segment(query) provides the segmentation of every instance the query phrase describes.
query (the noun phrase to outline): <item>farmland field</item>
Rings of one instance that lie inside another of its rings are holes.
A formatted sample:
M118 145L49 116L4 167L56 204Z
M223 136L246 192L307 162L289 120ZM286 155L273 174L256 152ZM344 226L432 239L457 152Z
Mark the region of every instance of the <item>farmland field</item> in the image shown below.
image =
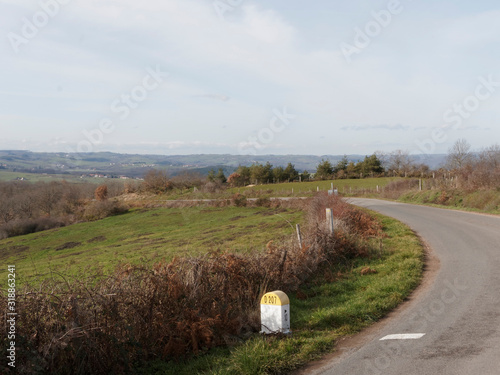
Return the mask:
M325 191L331 188L332 182L334 187L338 189L339 193L348 195L352 191L359 189L376 189L377 185L381 188L384 187L391 182L401 178L395 177L383 177L381 178L349 179L345 179L318 181L270 184L241 188L234 188L230 190L233 192L240 192L242 193L246 191L261 192L267 193L271 196L278 196L282 195L287 196L291 194L293 188L293 195L298 195L311 196L319 189L321 191Z
M104 183L108 183L111 181L121 182L122 180L117 179L95 178L89 177L81 178L77 175L63 174L49 174L35 173L15 172L3 170L0 170L0 181L13 181L17 179L23 178L27 181L32 182L44 181L47 182L56 181L60 181L65 180L69 182L83 182Z
M303 215L303 211L265 208L229 207L220 208L206 207L191 207L187 208L165 208L134 210L128 213L94 222L75 224L67 227L6 239L0 241L0 257L2 263L15 265L21 278L51 270L72 274L88 268L101 267L105 270L110 270L119 263L150 264L162 259L169 260L175 256L198 255L209 251L226 250L239 253L244 253L263 250L268 241L292 237L295 224L300 222ZM0 274L6 271L2 269Z

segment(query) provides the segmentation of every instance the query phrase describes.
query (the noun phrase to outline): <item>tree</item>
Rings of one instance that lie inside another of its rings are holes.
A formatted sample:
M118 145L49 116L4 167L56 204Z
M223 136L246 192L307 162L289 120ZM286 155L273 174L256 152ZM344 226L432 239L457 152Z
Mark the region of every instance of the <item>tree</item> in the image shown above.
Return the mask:
M241 186L247 185L250 183L251 175L251 171L249 167L240 165L237 170L236 173L240 175L241 183L240 187Z
M60 201L62 196L61 186L55 182L50 182L52 183L40 185L38 190L37 203L40 210L48 216L50 216L52 212Z
M223 184L227 182L227 181L226 177L222 168L219 168L216 177L215 175L215 180Z
M333 171L333 167L330 161L322 159L322 161L318 164L317 169L315 176L316 179L324 180L329 179L332 177Z
M284 171L285 178L290 181L295 181L297 178L298 180L298 173L295 167L292 163L288 163L288 164Z
M307 170L304 170L301 174L301 180L303 181L307 181L309 180L311 175L310 174Z
M0 202L0 221L4 223L7 223L15 218L15 208L12 200L2 199Z
M334 169L335 174L336 173L340 171L346 171L349 163L349 161L346 155L344 155L342 159L337 163Z
M228 177L227 182L230 186L234 187L238 187L246 185L244 179L239 173L235 172Z
M287 179L286 178L284 168L280 166L273 168L273 174L274 182L279 183L277 182L282 182Z
M471 152L470 153L471 145L464 139L458 139L454 144L448 151L447 162L447 167L452 170L460 169L471 163L473 160L473 156Z
M212 167L212 169L210 169L208 173L207 178L209 182L215 182L216 176L215 171Z
M22 216L30 219L34 216L35 212L36 202L35 196L31 193L26 194L22 193L15 196L12 200L17 203L16 205L17 209L22 215Z
M146 191L151 192L157 194L163 193L169 190L172 186L165 171L155 170L154 169L147 172L144 178L143 185Z
M500 146L497 144L494 145L489 147L485 149L483 149L479 156L480 161L484 163L488 166L489 169L494 170L500 167Z
M394 174L398 176L405 176L411 171L413 163L409 155L408 151L396 150L391 153L388 158L388 170Z
M372 174L379 174L383 173L384 170L381 162L375 154L374 154L370 156L365 156L365 159L361 162L358 163L358 167L359 173L363 173L363 175Z
M387 170L389 165L389 155L386 153L380 150L376 151L372 154L376 156L378 160L380 160L382 168L385 170Z
M251 176L250 177L252 182L261 183L265 183L274 181L273 180L273 169L272 165L268 162L264 165L260 164L261 163L256 163L251 166L250 169Z
M347 166L346 169L346 173L348 178L356 177L360 177L356 175L359 173L358 169L356 165L352 160Z

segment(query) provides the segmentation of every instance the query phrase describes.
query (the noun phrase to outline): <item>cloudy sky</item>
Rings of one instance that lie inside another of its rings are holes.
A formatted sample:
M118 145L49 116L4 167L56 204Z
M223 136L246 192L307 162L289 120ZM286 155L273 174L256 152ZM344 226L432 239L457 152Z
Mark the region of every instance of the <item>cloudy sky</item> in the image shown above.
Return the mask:
M25 149L35 151L110 151L132 153L187 154L191 153L276 154L370 154L375 151L407 150L411 153L444 153L456 139L465 138L477 149L500 142L500 6L497 1L363 0L286 0L0 0L0 149Z

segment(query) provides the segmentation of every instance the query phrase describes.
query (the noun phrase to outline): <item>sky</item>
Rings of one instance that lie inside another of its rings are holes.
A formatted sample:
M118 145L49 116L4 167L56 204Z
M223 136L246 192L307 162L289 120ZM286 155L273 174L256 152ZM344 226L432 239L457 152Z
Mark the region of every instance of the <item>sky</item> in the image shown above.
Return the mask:
M500 5L497 1L363 0L280 0L0 0L0 149L54 152L93 152L104 151L165 155L215 153L242 154L307 154L312 155L371 154L376 151L389 152L399 149L415 154L445 153L457 139L465 138L476 151L500 142Z

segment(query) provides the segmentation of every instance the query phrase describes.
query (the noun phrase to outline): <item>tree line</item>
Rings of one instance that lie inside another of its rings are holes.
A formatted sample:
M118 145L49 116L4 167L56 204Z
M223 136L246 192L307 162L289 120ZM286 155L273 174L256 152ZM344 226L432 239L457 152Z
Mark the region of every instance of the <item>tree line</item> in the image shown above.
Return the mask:
M446 167L456 179L456 186L469 191L489 189L500 189L500 146L497 144L487 147L478 152L472 152L470 144L464 139L458 139L448 152Z
M255 163L250 166L239 166L235 172L226 177L224 170L220 167L217 172L213 169L209 171L207 178L209 182L220 184L227 184L231 186L245 186L253 184L260 184L303 181L373 177L389 176L410 177L423 176L429 173L430 169L427 165L416 163L406 151L398 150L389 154L375 153L357 162L350 160L345 156L335 164L328 160L322 160L316 167L316 171L312 173L306 170L299 172L292 163L288 163L286 167L274 166L269 162L264 164Z

